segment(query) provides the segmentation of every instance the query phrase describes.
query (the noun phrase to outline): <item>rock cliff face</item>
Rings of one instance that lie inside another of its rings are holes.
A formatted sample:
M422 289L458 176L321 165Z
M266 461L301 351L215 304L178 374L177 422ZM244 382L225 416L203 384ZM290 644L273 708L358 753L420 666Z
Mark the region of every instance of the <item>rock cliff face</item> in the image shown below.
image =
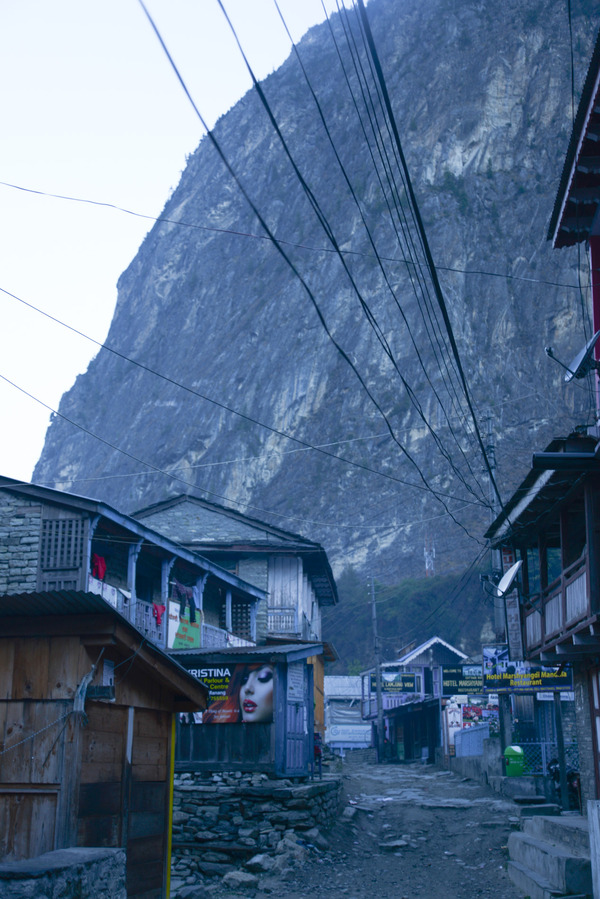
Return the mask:
M346 563L389 578L424 573L424 541L436 545L436 571L449 573L474 558L490 516L483 465L409 207L392 141L378 110L366 52L353 59L349 35L360 45L358 21L350 15L312 29L299 46L300 57L320 105L328 135L295 54L263 83L263 90L299 171L316 199L312 206L254 90L218 121L214 136L261 215L311 292L339 350L326 333L309 293L270 240L209 140L203 138L157 223L120 279L118 301L107 344L123 356L102 350L61 401L33 479L101 498L128 512L177 493L192 491L323 542L338 572ZM578 290L578 250L553 251L545 237L571 128L570 36L566 5L551 1L370 0L367 10L416 194L484 439L489 429L496 447L498 483L505 498L525 473L533 450L590 418L589 390L563 385L562 370L543 354L548 343L566 360L585 342L587 292ZM576 104L600 19L598 2L572 0ZM396 189L387 182L385 168L394 174ZM321 446L341 461L307 446ZM318 217L333 234L338 253Z

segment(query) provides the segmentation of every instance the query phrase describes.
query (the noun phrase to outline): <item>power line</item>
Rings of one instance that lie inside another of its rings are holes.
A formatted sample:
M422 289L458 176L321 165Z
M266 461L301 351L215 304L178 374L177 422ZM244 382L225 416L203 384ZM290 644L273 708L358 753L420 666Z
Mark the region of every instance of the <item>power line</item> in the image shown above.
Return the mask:
M358 381L385 422L390 434L417 472L424 485L442 505L456 524L472 537L462 523L455 519L442 498L436 492L430 484L414 458L397 438L385 413L350 358L333 335L327 324L322 312L312 291L290 258L279 244L264 218L251 198L225 154L213 132L207 128L206 123L194 101L152 17L146 8L142 0L138 0L185 94L206 131L207 136L259 222L286 263L302 285L313 306L323 328L339 354L353 371Z
M421 490L427 490L427 487L372 468L363 464L327 451L324 447L316 445L260 421L196 390L131 358L112 347L93 338L81 331L19 297L4 288L0 287L1 292L27 307L85 339L102 349L150 374L155 376L174 386L227 412L237 416L270 432L299 444L303 449L315 451L350 466L382 477L393 482ZM438 490L439 495L452 499L458 499L462 502L470 501ZM13 384L17 389L22 390L18 385Z
M485 465L491 482L501 507L503 508L502 499L489 462L471 400L466 380L445 302L431 253L408 171L401 145L399 134L378 55L370 28L363 0L357 0L358 6L378 77L385 104L404 172L413 210L430 270L431 277L447 331L469 409L471 413L477 438Z
M58 194L0 181L0 185L19 191L49 198L107 208L135 217L160 224L169 224L184 228L194 229L210 233L227 235L269 243L273 242L268 236L234 229L212 227L164 216L154 216L136 211L109 202ZM581 283L573 284L538 278L520 276L480 269L464 269L437 264L437 270L456 274L491 277L509 281L515 281L581 291ZM333 254L337 251L331 247L312 245L290 241L276 236L275 241L283 245L320 254L324 253ZM379 257L382 261L404 266L410 266L426 268L426 264L414 260L387 256L380 253ZM356 256L372 260L377 259L374 255L363 251L339 248L344 256Z
M0 380L4 381L52 413L88 436L100 442L109 448L150 469L150 472L137 473L137 476L146 476L150 474L158 474L219 499L229 503L259 512L266 515L271 515L290 520L319 526L340 528L353 530L364 525L348 525L337 522L325 522L309 519L269 510L222 495L181 478L172 471L168 471L140 458L91 431L38 398L0 373ZM70 478L74 482L86 482L90 478ZM465 506L461 507L456 511L461 511L473 503L466 501ZM476 543L481 541L466 532ZM453 514L448 510L447 514L455 521ZM25 485L29 482L21 482Z

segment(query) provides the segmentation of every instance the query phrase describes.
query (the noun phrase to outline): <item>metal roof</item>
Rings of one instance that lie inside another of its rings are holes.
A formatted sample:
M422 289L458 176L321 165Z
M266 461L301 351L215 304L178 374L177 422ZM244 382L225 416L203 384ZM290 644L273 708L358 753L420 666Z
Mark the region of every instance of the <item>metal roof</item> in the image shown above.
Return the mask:
M174 658L181 664L185 665L205 661L215 663L225 663L229 661L258 661L263 660L271 662L286 661L295 661L322 654L323 650L322 644L316 643L314 644L285 644L277 646L239 647L209 649L205 648L194 650L174 650L169 653L170 657Z

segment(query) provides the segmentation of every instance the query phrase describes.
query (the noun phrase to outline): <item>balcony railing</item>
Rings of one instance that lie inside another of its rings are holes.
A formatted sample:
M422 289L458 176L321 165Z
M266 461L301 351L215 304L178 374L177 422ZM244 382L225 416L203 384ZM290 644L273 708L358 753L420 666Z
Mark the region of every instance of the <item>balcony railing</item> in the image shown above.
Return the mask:
M90 576L88 578L88 591L100 595L143 634L146 639L163 649L167 648L168 616L166 610L161 617L161 622L159 626L151 603L147 603L140 600L132 599L122 590ZM201 647L213 648L255 646L254 642L220 628L206 624L201 624Z
M538 608L532 608L525 614L525 632L526 648L530 650L554 642L578 623L588 617L591 613L588 585L588 563L587 554L585 553L572 565L563 571L560 577L551 584L538 596L531 599Z
M297 609L294 607L273 607L268 609L268 632L272 634L288 634L299 635L298 618Z
M253 646L257 645L253 642L222 629L211 625L202 624L202 647L211 648L216 647L220 648L225 647L233 647Z

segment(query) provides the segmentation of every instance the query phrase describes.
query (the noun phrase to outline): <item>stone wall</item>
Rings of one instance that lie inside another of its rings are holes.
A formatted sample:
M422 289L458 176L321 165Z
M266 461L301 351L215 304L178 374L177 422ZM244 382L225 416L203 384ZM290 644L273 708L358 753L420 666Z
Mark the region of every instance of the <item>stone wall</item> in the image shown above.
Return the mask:
M5 491L0 491L0 594L28 592L37 590L37 575L41 533L41 506L33 502L18 498Z
M174 895L187 884L198 884L203 878L224 877L240 870L269 870L271 866L289 865L307 844L321 845L324 838L322 832L330 827L336 819L341 803L341 778L334 776L308 783L295 784L288 780L272 780L264 774L234 772L230 774L181 774L175 776L172 855L172 891Z
M596 798L596 794L593 739L589 689L589 669L583 664L573 664L573 672L578 750L582 805L582 812L585 816L587 809L587 800Z
M33 859L0 865L0 896L4 899L126 899L126 855L123 849L71 848L46 853Z

